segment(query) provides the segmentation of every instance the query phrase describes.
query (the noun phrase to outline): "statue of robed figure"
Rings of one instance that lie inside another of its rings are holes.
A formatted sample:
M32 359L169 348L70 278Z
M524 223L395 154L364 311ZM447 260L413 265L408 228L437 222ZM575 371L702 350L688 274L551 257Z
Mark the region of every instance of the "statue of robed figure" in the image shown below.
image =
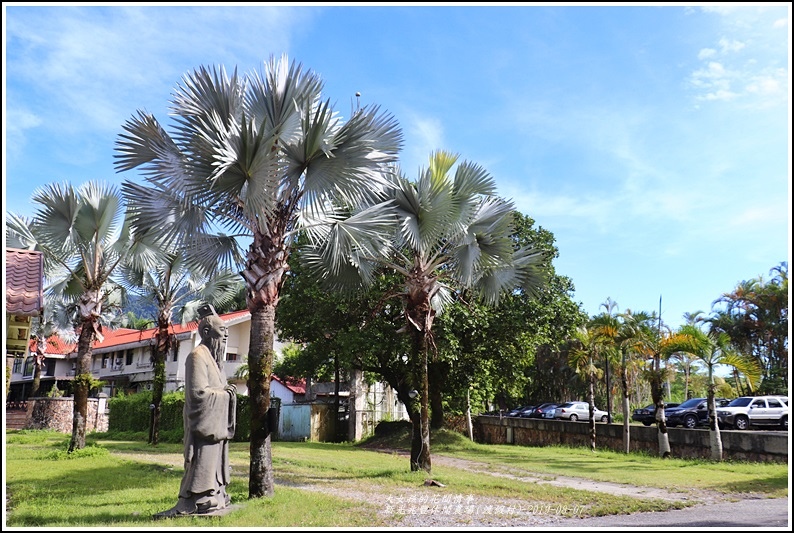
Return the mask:
M197 327L202 342L188 354L185 366L185 401L183 414L184 426L184 474L180 487L178 503L172 508L152 516L156 519L188 515L221 514L228 510L231 502L226 490L231 474L229 459L229 443L234 436L236 421L236 386L228 384L223 368L228 329L211 306L202 306L199 313L202 317Z

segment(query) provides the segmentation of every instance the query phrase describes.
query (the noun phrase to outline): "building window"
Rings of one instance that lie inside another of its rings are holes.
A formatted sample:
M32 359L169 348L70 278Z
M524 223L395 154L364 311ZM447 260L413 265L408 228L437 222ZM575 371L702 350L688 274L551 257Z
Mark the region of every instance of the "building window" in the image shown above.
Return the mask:
M109 358L109 354L103 354L102 357L101 369L102 367L103 369L108 367Z
M25 363L24 369L23 376L32 376L34 373L34 361L33 363L34 357L30 356L26 358Z
M13 364L12 373L21 373L22 371L23 363L24 359L21 357L15 357L13 361Z
M172 346L172 355L173 353L172 360L173 362L177 362L178 360L179 343L175 342Z
M227 353L226 356L226 361L230 362L237 361L238 359L238 354L236 353Z
M128 349L126 353L126 358L125 363L128 367L129 366L133 364L133 355L134 353L132 349Z

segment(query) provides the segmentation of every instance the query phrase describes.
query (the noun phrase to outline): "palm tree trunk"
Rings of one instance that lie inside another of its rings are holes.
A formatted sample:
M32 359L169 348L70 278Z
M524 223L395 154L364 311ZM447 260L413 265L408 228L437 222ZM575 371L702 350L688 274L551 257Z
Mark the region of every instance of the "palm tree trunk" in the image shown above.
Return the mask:
M709 374L708 397L709 421L709 430L711 453L712 460L718 461L722 461L723 457L723 448L721 440L721 436L716 415L715 390L715 386L713 376L713 365L708 365Z
M74 397L72 433L68 451L72 452L85 447L88 397L89 389L92 378L90 367L95 333L92 322L84 319L78 342L78 355L76 371L74 382Z
M274 495L274 476L272 466L271 431L267 424L267 417L270 406L270 381L274 356L275 318L276 303L270 303L257 310L251 312L252 321L249 354L249 371L248 386L250 401L251 419L249 485L249 499Z
M612 401L612 390L610 369L611 365L610 361L606 358L605 373L605 379L607 398L607 411L608 423L611 424L612 422L612 414L613 410Z
M165 312L161 312L158 317L158 330L155 342L153 358L154 362L153 377L152 406L150 420L149 443L153 445L157 445L159 441L159 431L161 412L161 406L165 383L165 361L171 347L171 338L168 333L170 318L170 309Z
M594 413L594 393L596 377L594 372L591 371L589 376L588 393L588 397L589 417L588 417L590 433L590 439L591 451L595 452L596 448L596 431Z
M654 365L651 383L651 389L653 401L656 407L657 436L660 456L666 458L670 456L671 452L664 411L664 403L661 392L661 372L659 355L654 356Z
M625 356L623 353L621 369L622 408L623 416L623 435L624 453L630 453L630 428L629 413L630 407L627 374L627 366Z
M40 388L41 374L45 359L43 354L39 354L37 353L34 357L34 374L30 396L31 397L36 397L38 394Z
M411 471L424 470L429 473L431 472L429 417L429 391L428 368L428 352L425 334L419 330L414 330L414 360L420 361L417 367L417 377L416 381L420 387L419 394L420 404L418 433L415 422L413 431L411 457Z

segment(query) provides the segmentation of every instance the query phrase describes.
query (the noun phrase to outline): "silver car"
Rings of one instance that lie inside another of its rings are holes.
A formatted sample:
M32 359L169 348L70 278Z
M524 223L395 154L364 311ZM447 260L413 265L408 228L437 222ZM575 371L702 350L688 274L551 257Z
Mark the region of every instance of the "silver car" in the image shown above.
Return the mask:
M557 419L574 421L581 420L589 420L589 404L586 402L577 401L575 402L569 402L562 404L555 409L554 418ZM595 421L608 422L608 412L595 408L594 413L594 417Z

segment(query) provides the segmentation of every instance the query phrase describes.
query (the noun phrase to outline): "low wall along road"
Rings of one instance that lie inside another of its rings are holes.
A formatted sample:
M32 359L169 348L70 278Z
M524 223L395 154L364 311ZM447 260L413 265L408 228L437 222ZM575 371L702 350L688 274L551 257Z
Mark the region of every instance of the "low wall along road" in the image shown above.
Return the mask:
M585 421L578 422L493 416L478 416L475 423L475 440L480 443L501 444L513 444L531 446L564 445L590 447L589 423ZM788 434L783 432L720 430L723 447L723 459L729 459L764 462L768 461L789 462ZM672 457L685 458L710 458L709 429L698 429L668 428L669 439ZM630 425L630 450L658 453L657 426ZM623 451L623 424L596 423L596 447Z

